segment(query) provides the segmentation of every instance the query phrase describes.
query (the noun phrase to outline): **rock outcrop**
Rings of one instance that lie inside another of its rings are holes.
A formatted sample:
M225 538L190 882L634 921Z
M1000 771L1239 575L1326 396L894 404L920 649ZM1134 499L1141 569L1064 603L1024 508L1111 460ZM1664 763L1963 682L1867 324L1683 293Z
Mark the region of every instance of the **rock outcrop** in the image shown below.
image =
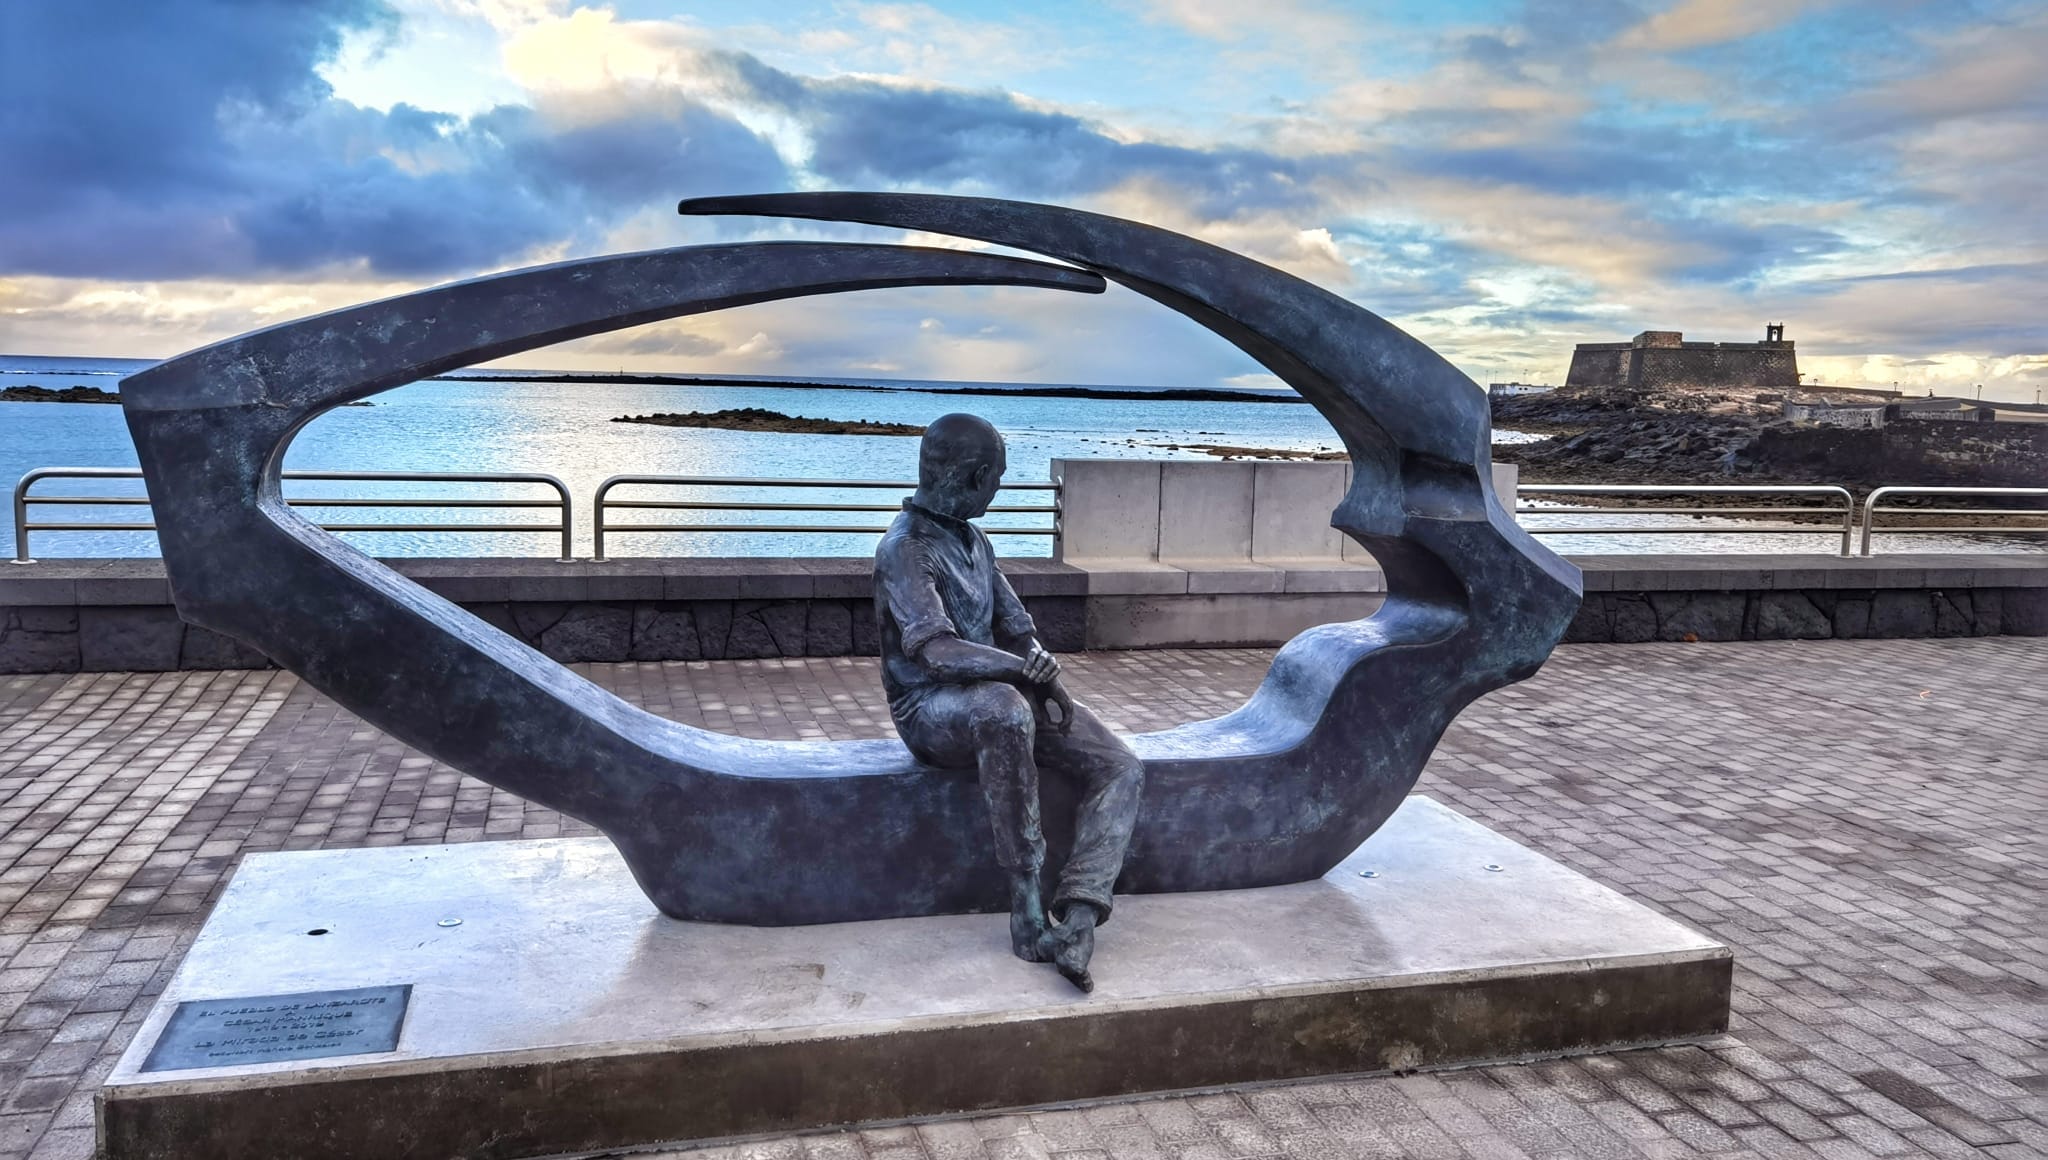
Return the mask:
M697 428L760 432L833 435L915 436L923 434L924 427L913 424L851 420L819 419L789 415L762 408L737 408L705 413L655 413L646 415L617 417L611 421L683 428Z

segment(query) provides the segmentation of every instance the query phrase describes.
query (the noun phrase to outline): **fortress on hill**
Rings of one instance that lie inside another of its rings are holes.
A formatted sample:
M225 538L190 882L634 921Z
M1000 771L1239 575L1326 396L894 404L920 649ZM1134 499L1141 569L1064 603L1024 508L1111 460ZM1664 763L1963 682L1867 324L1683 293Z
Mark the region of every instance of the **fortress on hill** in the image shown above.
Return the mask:
M1578 344L1565 382L1567 387L1688 388L1796 388L1799 384L1794 343L1784 338L1783 324L1768 324L1764 341L1755 343L1684 342L1681 332L1645 331L1627 342Z

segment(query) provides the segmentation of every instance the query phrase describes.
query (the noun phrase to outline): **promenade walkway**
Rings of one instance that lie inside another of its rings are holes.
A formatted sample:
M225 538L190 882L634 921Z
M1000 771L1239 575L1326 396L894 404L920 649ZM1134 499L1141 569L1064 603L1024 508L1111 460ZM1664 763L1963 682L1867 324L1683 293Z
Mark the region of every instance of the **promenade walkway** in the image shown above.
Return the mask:
M1732 1033L1702 1045L1424 1075L1325 1082L774 1140L663 1155L722 1160L1336 1157L1502 1160L1524 1157L2048 1157L2048 639L1987 639L1565 646L1538 677L1475 704L1450 731L1419 788L1482 822L1737 947ZM92 1150L91 1096L163 985L244 851L509 839L589 832L405 749L279 672L0 676L0 1159L84 1157ZM681 720L748 736L853 738L889 729L872 660L838 659L589 666L590 675L630 699ZM1264 673L1266 650L1098 653L1071 658L1070 685L1119 726L1147 730L1233 708Z

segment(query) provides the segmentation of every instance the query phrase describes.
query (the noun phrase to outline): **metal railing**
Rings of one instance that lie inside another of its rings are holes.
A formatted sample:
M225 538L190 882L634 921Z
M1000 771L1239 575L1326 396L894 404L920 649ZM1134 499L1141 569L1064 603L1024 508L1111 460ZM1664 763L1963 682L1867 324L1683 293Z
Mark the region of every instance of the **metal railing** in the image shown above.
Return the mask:
M1518 518L1527 514L1583 516L1634 515L1689 515L1796 516L1801 514L1827 518L1827 523L1745 523L1707 528L1696 525L1643 526L1613 523L1595 526L1525 527L1533 535L1617 534L1698 534L1704 532L1727 532L1747 534L1828 533L1838 521L1842 556L1852 555L1857 513L1853 496L1843 487L1816 485L1704 485L1696 486L1519 484L1517 497L1535 494L1589 495L1815 497L1831 501L1825 505L1666 506L1600 506L1536 507L1517 504L1514 510Z
M1976 525L1899 525L1877 528L1877 518L1884 514L1908 514L1921 516L1999 518L2029 517L2048 520L2048 507L2011 509L1887 506L1879 504L1882 499L1899 495L2030 497L2048 498L2048 488L1937 486L1884 486L1873 490L1866 498L1863 509L1860 555L1872 555L1872 532L1881 530L1889 534L1923 534L1991 531L2014 534L2048 534L2048 522L2040 526Z
M823 533L872 534L886 532L888 527L833 524L682 523L612 523L607 513L618 510L692 511L740 511L814 513L895 513L901 502L885 504L806 503L716 500L611 499L610 492L617 487L632 485L814 489L885 489L907 495L917 487L916 481L888 481L652 475L619 475L604 480L595 491L593 514L593 559L604 561L607 532L702 533ZM1049 482L1004 483L998 491L1049 491L1055 494L1052 506L991 506L989 513L1042 513L1054 516L1051 526L984 528L989 535L1057 536L1060 484Z
M393 497L287 497L288 506L323 508L555 509L560 515L553 523L403 523L320 523L324 530L339 532L527 532L558 533L561 539L561 562L573 557L573 505L566 485L555 476L538 473L409 472L383 471L283 471L283 480L533 484L543 485L555 491L554 499ZM154 522L54 522L29 520L30 506L148 507L147 496L101 495L34 495L29 489L44 479L141 479L140 469L51 467L31 470L20 479L13 492L16 564L31 564L29 533L40 531L155 531Z
M1521 484L1516 496L1666 496L1820 500L1824 503L1691 506L1537 506L1516 502L1516 517L1735 516L1751 518L1704 527L1695 522L1648 526L1612 521L1562 527L1528 526L1536 536L1602 534L1840 534L1842 556L1855 552L1859 510L1849 491L1838 486ZM898 503L773 502L729 499L612 498L612 490L624 486L780 489L870 489L909 494L915 482L635 474L607 478L593 496L593 559L605 560L607 533L704 533L879 534L887 527L861 524L748 522L618 523L608 518L618 510L822 513L895 513ZM283 472L287 481L535 484L552 489L554 498L287 497L294 508L443 509L552 509L559 517L549 523L320 523L325 530L343 532L548 533L560 535L562 562L573 558L574 508L567 486L556 476L538 473L358 472ZM1884 486L1872 491L1861 507L1861 555L1872 555L1872 534L1973 533L2048 534L2048 508L1902 507L1881 502L1900 495L2048 498L2048 488ZM155 531L154 522L31 521L30 508L39 506L148 507L146 496L32 494L33 485L48 479L140 479L138 469L49 467L30 470L14 486L15 564L35 563L29 551L32 532ZM985 528L989 535L1056 537L1060 532L1061 487L1052 481L1002 484L1001 492L1052 492L1051 505L997 505L991 514L1050 514L1049 525ZM1980 522L1879 525L1885 515L1968 517ZM2042 527L1981 522L2038 517ZM1794 522L1762 522L1772 517Z

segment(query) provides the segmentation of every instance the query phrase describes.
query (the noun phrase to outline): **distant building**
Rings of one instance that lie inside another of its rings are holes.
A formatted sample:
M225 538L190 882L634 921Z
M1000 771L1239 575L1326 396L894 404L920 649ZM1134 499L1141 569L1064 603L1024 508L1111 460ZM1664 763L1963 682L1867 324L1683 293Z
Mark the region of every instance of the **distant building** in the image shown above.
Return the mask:
M1897 421L2012 422L2048 422L2048 406L1997 401L1985 401L1955 397L1930 396L1925 398L1900 401L1886 407L1887 419Z
M1820 394L1824 396L1846 395L1870 397L1893 401L1905 398L1904 393L1896 388L1863 387L1831 385L1813 381L1803 383L1800 389L1802 394Z
M1580 343L1575 349L1566 381L1566 386L1655 388L1796 388L1799 384L1794 343L1783 338L1783 324L1768 324L1765 341L1757 343L1684 342L1681 332L1645 331L1627 343Z
M1783 400L1782 411L1785 418L1798 422L1809 422L1819 425L1858 429L1878 429L1884 426L1888 409L1886 404L1837 404L1820 401Z
M1541 385L1516 382L1488 384L1488 394L1490 398L1502 398L1545 393L1556 389L1555 385Z

